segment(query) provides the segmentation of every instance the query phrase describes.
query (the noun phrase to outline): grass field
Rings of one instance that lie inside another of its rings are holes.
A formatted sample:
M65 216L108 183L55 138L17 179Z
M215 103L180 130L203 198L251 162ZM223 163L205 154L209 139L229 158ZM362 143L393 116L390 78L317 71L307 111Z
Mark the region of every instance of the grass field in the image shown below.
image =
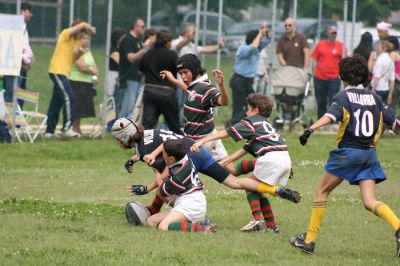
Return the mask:
M171 233L163 233L143 227L132 227L127 224L124 214L124 205L132 199L148 204L154 195L133 196L126 193L126 187L132 183L145 184L152 178L152 170L143 164L137 164L132 175L126 174L123 164L131 155L131 151L121 151L109 136L103 140L86 138L71 140L38 140L35 144L21 143L0 146L0 265L203 265L399 265L400 261L395 255L395 241L389 225L362 209L358 188L344 184L332 194L321 231L318 237L315 256L306 256L289 246L287 237L306 231L315 188L321 175L328 151L335 145L333 136L314 134L309 144L304 149L298 143L296 134L284 136L289 145L295 174L289 185L302 193L302 202L298 205L279 199L271 199L277 221L281 229L281 234L275 235L264 233L245 234L238 232L251 218L244 192L231 190L206 177L201 177L206 186L205 192L208 200L208 215L212 222L218 224L219 231L214 235ZM398 139L386 136L380 142L378 153L389 180L377 186L378 197L400 214L400 196L399 173L400 163ZM36 62L29 74L28 87L41 93L41 111L46 112L53 88L46 70L54 47L42 46L33 46ZM93 48L100 72L104 74L104 49ZM219 108L216 119L219 126L230 116L230 108ZM227 85L231 75L232 59L225 58L222 63ZM225 144L229 152L239 149L242 144L226 140ZM96 100L97 106L102 100L102 85L105 78L101 78L98 95ZM212 57L207 57L207 70L213 69L215 63ZM91 124L93 118L83 121Z
M123 212L125 203L133 199L147 204L154 195L132 196L125 191L128 184L148 182L152 176L151 170L142 163L135 165L134 173L130 175L125 172L123 165L132 152L119 149L112 139L98 140L83 139L39 141L33 144L0 145L0 265L232 265L398 265L400 261L395 255L395 240L389 225L364 210L359 195L358 188L343 184L332 195L320 233L317 240L316 255L307 256L292 248L287 241L288 237L306 230L315 188L322 173L328 150L334 147L334 137L315 134L305 148L298 144L296 135L285 136L290 148L295 176L288 184L302 193L302 201L298 205L279 199L270 199L282 233L278 235L263 233L242 234L238 230L251 219L244 192L231 190L204 176L201 177L206 186L205 192L208 200L208 215L212 222L218 224L219 232L211 235L172 232L164 233L144 227L132 227L127 224ZM378 155L389 179L377 187L378 197L400 214L400 200L398 138L386 137L380 141ZM241 144L226 140L226 146L230 153L239 148Z

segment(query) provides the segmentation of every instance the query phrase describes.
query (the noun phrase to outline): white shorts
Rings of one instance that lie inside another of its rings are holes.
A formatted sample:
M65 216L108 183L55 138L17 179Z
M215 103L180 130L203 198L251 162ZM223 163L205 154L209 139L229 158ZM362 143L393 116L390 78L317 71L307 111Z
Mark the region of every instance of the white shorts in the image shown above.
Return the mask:
M217 161L221 160L229 156L221 140L219 139L217 140L211 141L206 143L203 145L201 146L203 147L211 154L212 158L216 160ZM206 136L211 135L217 132L216 130L215 130Z
M189 194L182 195L177 197L174 206L172 210L179 212L186 216L192 223L198 223L204 221L206 213L206 199L202 191L196 191Z
M291 168L291 160L288 151L272 151L274 152L269 152L257 159L253 173L256 177L259 180L270 185L274 185L279 184L285 186L288 180L290 174Z

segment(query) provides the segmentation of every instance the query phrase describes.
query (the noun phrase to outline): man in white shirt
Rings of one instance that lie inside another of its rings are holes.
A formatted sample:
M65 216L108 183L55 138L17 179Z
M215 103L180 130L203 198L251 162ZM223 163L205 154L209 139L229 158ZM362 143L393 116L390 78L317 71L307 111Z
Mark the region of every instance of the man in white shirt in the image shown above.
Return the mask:
M195 38L195 24L185 24L181 29L179 38L173 40L171 44L171 49L176 51L179 57L185 54L191 53L197 55L200 53L212 53L225 46L225 41L222 37L217 44L213 45L201 46L197 46L196 50L196 44L193 42Z

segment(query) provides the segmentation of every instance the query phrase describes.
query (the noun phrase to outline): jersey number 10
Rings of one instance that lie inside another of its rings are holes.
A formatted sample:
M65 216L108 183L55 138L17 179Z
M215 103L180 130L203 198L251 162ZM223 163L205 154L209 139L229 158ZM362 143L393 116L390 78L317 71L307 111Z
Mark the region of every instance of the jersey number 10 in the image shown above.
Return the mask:
M368 110L364 111L361 116L361 109L357 109L357 111L353 114L356 120L356 125L354 129L355 131L355 136L360 136L360 131L363 136L368 137L372 136L372 135L374 131L373 114Z

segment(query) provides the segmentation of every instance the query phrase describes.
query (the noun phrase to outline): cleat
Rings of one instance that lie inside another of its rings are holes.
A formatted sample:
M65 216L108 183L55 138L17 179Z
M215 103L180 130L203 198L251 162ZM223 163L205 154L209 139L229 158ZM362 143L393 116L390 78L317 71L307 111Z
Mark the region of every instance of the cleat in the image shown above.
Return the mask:
M266 231L271 232L269 233L279 234L280 232L280 228L276 225L274 226L267 226L265 227Z
M281 198L286 199L295 203L299 203L301 198L300 193L296 191L289 188L281 187L276 190L276 194L280 196Z
M305 253L309 254L313 254L314 252L315 242L306 243L305 240L306 236L305 232L304 234L301 234L295 237L289 238L289 242L292 246L300 249Z
M400 257L400 227L396 232L395 234L397 243L397 256Z
M204 225L203 229L204 233L216 233L217 229L217 225L215 224L207 224L209 225Z
M241 232L249 232L260 231L264 231L266 230L265 226L265 222L262 220L251 220L249 223L240 229Z

